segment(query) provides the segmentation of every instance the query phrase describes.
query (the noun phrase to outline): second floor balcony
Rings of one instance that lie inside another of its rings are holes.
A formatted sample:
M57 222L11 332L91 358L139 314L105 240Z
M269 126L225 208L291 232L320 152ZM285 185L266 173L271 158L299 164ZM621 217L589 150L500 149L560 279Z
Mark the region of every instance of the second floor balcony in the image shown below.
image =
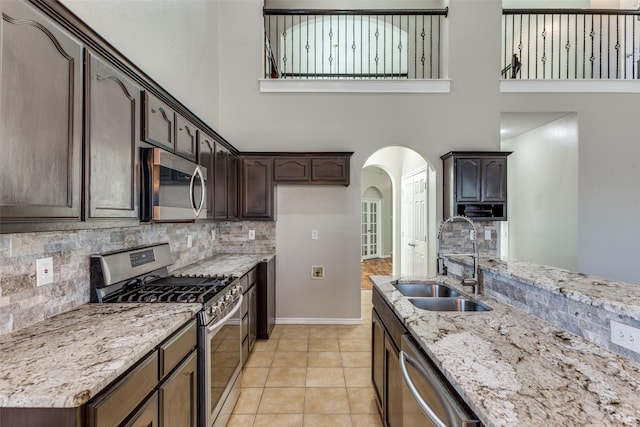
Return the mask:
M449 79L448 51L449 21L455 19L448 8L438 9L385 10L375 9L354 10L292 9L264 9L265 52L264 57L264 80L374 80L445 81ZM638 80L640 76L640 10L568 9L502 9L501 52L500 64L496 64L496 79L509 80L578 80L582 81L605 80ZM469 43L473 43L473 35L469 33Z

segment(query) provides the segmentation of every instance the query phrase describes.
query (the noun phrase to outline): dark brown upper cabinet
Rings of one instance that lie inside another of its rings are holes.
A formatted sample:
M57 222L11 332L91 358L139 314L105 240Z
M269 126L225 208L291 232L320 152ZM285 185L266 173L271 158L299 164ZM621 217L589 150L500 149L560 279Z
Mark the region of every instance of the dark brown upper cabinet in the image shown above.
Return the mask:
M238 218L238 157L227 148L223 144L204 132L198 130L198 163L207 168L207 212L208 218L223 220L233 220Z
M81 220L82 120L82 44L27 4L20 2L3 2L0 32L0 93L0 153L0 215L3 233L21 229L16 223L31 222Z
M214 165L214 180L213 184L214 190L214 218L223 220L228 218L228 176L229 150L221 144L216 145Z
M197 129L194 125L179 114L175 114L176 119L175 134L176 132L175 141L175 153L189 159L194 161L196 160L197 138Z
M85 76L87 80L85 97L87 116L85 124L87 177L86 194L87 217L91 219L96 218L130 218L135 220L134 224L138 224L138 202L137 179L139 128L138 109L140 88L109 64L86 51Z
M228 158L227 183L227 219L232 220L238 219L239 215L239 190L238 186L239 162L238 156L234 154L230 154Z
M174 153L175 147L175 115L173 110L152 94L147 91L143 91L143 137L144 141L168 150Z
M274 220L275 216L273 200L274 196L273 171L273 160L271 157L253 156L241 156L241 218L251 220Z
M350 181L350 169L349 171L350 158L346 156L341 157L313 158L311 160L311 182L319 184L338 184L348 186Z
M443 187L444 207L443 214L444 218L456 215L463 215L475 220L496 220L501 221L507 219L507 157L511 152L451 152L442 156L444 173Z
M289 153L285 154L271 153L274 157L274 182L278 184L309 184L332 185L342 185L349 186L350 178L349 166L351 153Z
M274 160L274 182L279 183L308 183L311 179L311 159L303 157L276 157Z

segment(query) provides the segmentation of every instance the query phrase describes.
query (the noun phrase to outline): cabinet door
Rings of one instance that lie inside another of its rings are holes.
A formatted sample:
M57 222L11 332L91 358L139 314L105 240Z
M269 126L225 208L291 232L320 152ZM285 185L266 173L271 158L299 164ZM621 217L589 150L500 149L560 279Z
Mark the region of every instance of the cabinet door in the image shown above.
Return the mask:
M482 169L481 164L481 159L475 158L458 158L456 161L456 180L457 202L481 202L481 173Z
M174 139L174 111L152 94L144 90L143 95L143 120L143 139L147 142L161 147L173 152L175 148Z
M349 163L350 159L347 157L330 157L325 158L311 158L311 179L312 183L323 184L336 184L349 185L350 174L349 169Z
M311 178L311 159L302 157L300 158L292 157L278 157L274 159L274 182L279 183L302 183L309 182Z
M176 113L176 124L175 128L176 132L175 143L175 153L191 160L196 160L197 134L197 130L195 126L179 114Z
M138 218L138 191L136 191L136 182L138 159L138 150L139 120L137 119L139 90L131 81L95 55L87 54L85 75L88 80L86 98L88 112L85 130L87 137L86 141L87 185L88 218Z
M487 202L504 202L506 199L506 158L491 158L482 160L482 201Z
M248 328L249 352L251 352L255 343L257 336L257 309L256 286L252 285L247 295L249 300L248 305Z
M403 416L402 402L403 384L399 361L399 351L386 335L385 337L385 396L384 400L385 404L385 420L388 427L398 427L402 426Z
M124 427L159 427L158 414L158 393L155 392L151 397L147 399L146 403L142 406L138 412Z
M202 131L198 131L198 139L199 143L198 156L198 164L204 166L207 170L207 192L206 196L207 210L207 218L214 218L214 202L215 180L215 169L214 165L215 153L215 143L214 139Z
M241 202L242 208L242 217L246 219L274 220L273 203L272 159L267 157L244 157L242 160L242 198Z
M228 203L227 195L228 187L228 172L229 150L220 143L216 143L214 174L214 215L215 219L227 219L228 209L227 211Z
M372 380L373 386L376 396L376 401L378 405L378 409L382 412L383 405L384 379L384 355L385 351L384 346L384 327L382 324L380 319L375 310L372 310L372 351L371 355L372 359Z
M264 339L268 339L272 332L275 322L276 303L275 262L275 256L267 262L261 262L258 267L258 275L256 287L257 309L257 337Z
M81 215L82 84L82 47L80 43L25 2L2 2L2 18L0 22L0 154L0 217L5 224L11 222L58 219L79 220Z
M231 153L228 158L227 183L227 219L238 219L238 172L239 164L238 157Z
M197 415L197 361L195 350L180 366L175 373L170 376L159 388L160 412L160 425L166 427L180 426L183 427L195 427Z

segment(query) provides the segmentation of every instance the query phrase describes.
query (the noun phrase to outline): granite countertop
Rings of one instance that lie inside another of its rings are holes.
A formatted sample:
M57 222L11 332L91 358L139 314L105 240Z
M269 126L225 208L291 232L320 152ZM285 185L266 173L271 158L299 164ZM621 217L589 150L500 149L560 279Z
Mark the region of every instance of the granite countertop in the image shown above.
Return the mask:
M172 304L87 304L15 332L0 335L0 407L25 407L69 408L81 406L116 379L197 313L203 305L182 303ZM173 274L219 274L242 276L262 261L272 259L273 254L220 254L175 270Z
M579 302L602 308L620 315L629 317L640 321L640 285L616 281L554 267L535 264L518 260L504 260L497 257L481 256L479 265L480 271L486 271L505 278L516 279L520 282L528 284ZM457 257L456 261L472 266L471 260Z
M197 313L201 308L201 304L86 304L16 332L0 335L0 407L26 407L69 408L81 406L116 379Z
M218 254L210 258L205 259L181 268L171 271L171 274L187 274L234 275L239 277L245 274L262 261L268 261L274 256L271 252L267 254Z
M640 426L640 365L525 312L486 296L477 297L480 301L490 306L493 311L466 313L424 311L414 306L392 286L393 276L373 276L372 281L405 324L410 332L484 424L488 426L539 425L564 426L590 425L605 426ZM449 277L437 278L457 288L459 282Z

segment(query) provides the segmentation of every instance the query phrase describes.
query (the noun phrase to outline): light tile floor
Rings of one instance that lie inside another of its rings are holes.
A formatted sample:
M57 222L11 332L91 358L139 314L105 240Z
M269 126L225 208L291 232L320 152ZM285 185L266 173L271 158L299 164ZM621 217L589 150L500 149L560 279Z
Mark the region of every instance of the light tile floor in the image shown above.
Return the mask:
M263 426L294 427L382 427L371 381L371 290L362 290L362 313L363 323L359 325L276 325L270 340L258 340L244 370L241 394L227 427L259 427Z

